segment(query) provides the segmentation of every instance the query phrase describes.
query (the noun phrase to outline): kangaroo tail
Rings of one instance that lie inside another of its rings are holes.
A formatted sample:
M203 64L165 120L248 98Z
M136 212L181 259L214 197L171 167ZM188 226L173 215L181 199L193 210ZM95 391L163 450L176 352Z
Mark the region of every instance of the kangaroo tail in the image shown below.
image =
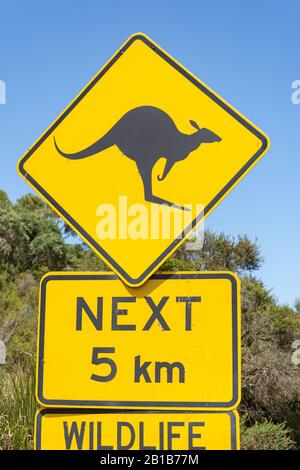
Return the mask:
M113 145L113 143L109 132L101 138L96 142L90 146L85 149L75 153L66 153L61 150L58 145L56 141L56 138L54 136L54 144L57 151L62 157L67 158L73 160L81 159L94 155L99 152L108 148Z

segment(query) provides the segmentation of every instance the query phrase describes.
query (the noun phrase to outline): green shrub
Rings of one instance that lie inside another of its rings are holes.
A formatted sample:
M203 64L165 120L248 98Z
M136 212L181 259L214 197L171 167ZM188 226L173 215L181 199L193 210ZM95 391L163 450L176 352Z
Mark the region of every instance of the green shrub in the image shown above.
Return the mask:
M286 427L285 423L276 424L266 420L261 423L256 423L250 427L246 427L242 419L241 428L241 450L290 450L295 448L295 443L292 438L290 429Z

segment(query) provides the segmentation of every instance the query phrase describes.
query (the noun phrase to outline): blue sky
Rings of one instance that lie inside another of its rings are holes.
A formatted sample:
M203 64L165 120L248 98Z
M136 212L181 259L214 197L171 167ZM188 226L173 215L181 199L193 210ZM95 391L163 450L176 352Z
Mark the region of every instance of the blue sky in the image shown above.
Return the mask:
M271 150L207 219L206 227L232 235L247 234L253 239L257 239L265 260L259 275L282 303L293 303L295 298L300 296L300 222L299 218L300 154L300 105L291 104L292 82L300 78L300 1L278 0L225 1L179 0L124 1L114 0L55 0L39 2L31 0L0 0L0 79L5 81L7 88L7 104L0 106L0 187L6 190L13 200L30 190L14 170L17 160L48 126L130 34L141 31L148 35L268 134L271 140Z

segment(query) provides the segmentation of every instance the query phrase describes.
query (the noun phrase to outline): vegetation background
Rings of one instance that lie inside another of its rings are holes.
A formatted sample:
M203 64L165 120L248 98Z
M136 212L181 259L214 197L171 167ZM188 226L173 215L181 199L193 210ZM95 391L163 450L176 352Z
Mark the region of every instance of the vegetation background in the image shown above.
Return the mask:
M226 235L206 232L203 249L196 252L186 250L183 245L163 266L162 270L228 270L236 272L242 280L242 402L238 410L242 418L241 443L242 449L300 449L300 367L292 363L292 343L300 337L300 301L296 301L294 309L284 305L279 305L275 298L253 274L263 262L257 243L244 236L233 239ZM37 326L38 292L39 278L49 270L77 270L88 271L107 270L107 268L89 248L83 244L67 243L72 231L38 197L31 194L25 195L13 205L5 192L0 190L0 338L7 346L7 364L0 366L0 449L31 449L33 445L33 422L36 406L34 390L35 384L35 357Z

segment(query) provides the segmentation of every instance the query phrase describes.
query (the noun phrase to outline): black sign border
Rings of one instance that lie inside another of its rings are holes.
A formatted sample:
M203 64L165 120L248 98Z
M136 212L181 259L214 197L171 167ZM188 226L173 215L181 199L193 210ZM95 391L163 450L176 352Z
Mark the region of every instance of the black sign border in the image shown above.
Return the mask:
M142 283L156 267L161 264L176 247L212 209L234 185L249 169L268 147L268 141L265 135L264 135L233 109L189 73L162 50L158 47L147 37L139 33L130 37L126 43L95 77L74 101L53 124L47 131L25 155L20 161L18 167L20 173L63 217L72 226L86 239L93 249L103 257L130 285L138 285ZM212 200L185 229L153 263L137 278L132 278L76 221L61 205L30 175L29 175L24 167L25 163L30 157L87 94L101 78L137 39L141 41L149 47L170 65L174 68L227 112L257 137L262 142L261 146L248 161Z
M96 415L109 414L142 414L140 415L149 414L166 414L164 415L173 414L183 415L190 414L192 415L197 414L225 414L229 415L230 419L231 443L231 450L238 450L237 445L237 423L236 414L232 411L188 411L168 410L164 411L156 410L106 410L84 409L73 408L71 409L40 409L36 415L35 424L35 450L42 450L42 426L43 416L48 415L58 415L85 414Z
M238 307L238 288L236 276L228 272L220 273L221 272L211 273L186 272L188 273L161 273L153 275L150 279L165 280L192 279L228 279L231 283L232 303L232 399L227 402L181 402L119 401L97 400L72 400L50 399L45 398L43 394L44 360L45 326L46 304L46 289L49 281L81 280L115 280L121 282L115 274L105 273L94 274L76 273L51 273L47 275L42 279L40 289L39 337L37 376L37 399L42 406L75 407L110 407L114 408L123 407L145 407L154 408L160 407L173 408L171 407L206 409L206 408L231 409L235 408L238 404L240 395L239 358L240 338L239 340L238 325L239 314Z

